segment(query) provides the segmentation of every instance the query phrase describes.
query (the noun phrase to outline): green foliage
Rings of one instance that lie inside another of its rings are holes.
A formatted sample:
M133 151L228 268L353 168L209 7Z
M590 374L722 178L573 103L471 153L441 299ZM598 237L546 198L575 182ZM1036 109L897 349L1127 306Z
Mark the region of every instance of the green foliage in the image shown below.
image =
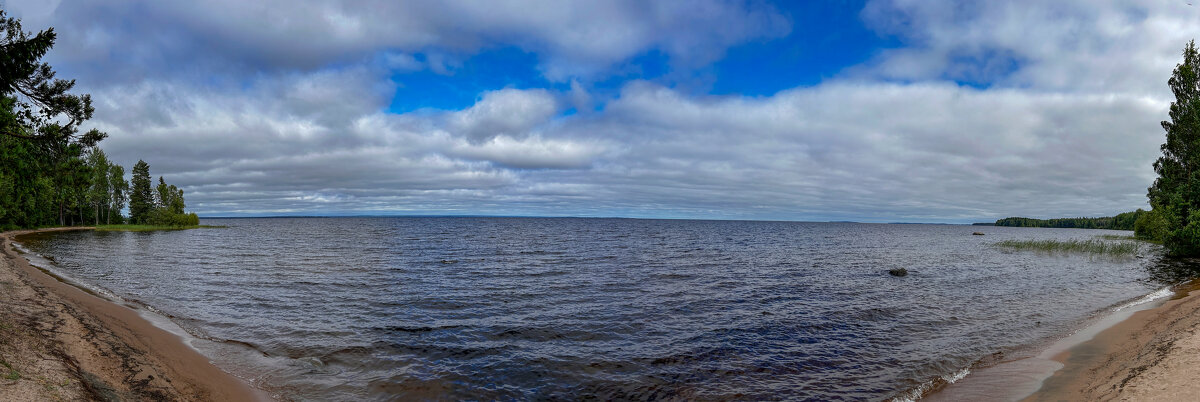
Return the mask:
M10 97L19 94L21 99L14 102L13 109L16 119L16 124L4 126L0 131L2 135L32 140L50 147L63 142L77 142L86 148L94 146L108 135L94 129L82 135L78 134L79 125L91 118L94 112L89 94L77 95L69 93L75 84L74 80L57 79L52 68L40 60L53 45L56 37L52 28L31 36L23 30L19 20L7 17L0 9L0 96Z
M53 179L44 173L50 162L31 141L0 135L0 195L0 229L6 230L21 228L53 225L57 219L57 193ZM0 109L0 114L8 110Z
M141 159L134 166L132 172L132 178L131 182L132 186L129 196L130 222L137 224L143 224L148 222L149 214L154 208L154 196L150 186L150 182L149 165Z
M111 224L113 215L115 214L117 223L121 223L123 220L120 213L128 199L130 186L129 182L124 179L124 167L114 164L109 167L107 179L109 183L110 197L109 213L107 216L106 223Z
M1176 99L1169 107L1169 120L1161 123L1166 135L1165 143L1161 146L1162 156L1157 159L1153 165L1158 177L1148 191L1150 203L1157 216L1155 221L1145 221L1146 236L1154 236L1149 233L1159 233L1168 253L1175 255L1200 255L1200 215L1195 214L1200 207L1200 55L1193 40L1186 45L1183 52L1183 62L1177 65L1168 83Z
M164 208L168 210L173 214L183 214L185 206L183 191L172 185L167 185L161 176L159 184L156 188L156 205L160 208Z
M24 228L97 222L111 200L108 181L100 179L102 166L107 170L110 163L96 144L107 135L94 129L80 135L80 126L93 116L90 95L70 93L75 81L54 78L56 74L49 65L39 61L53 45L56 36L51 28L33 35L23 31L19 20L9 17L0 9L0 229Z
M1167 235L1167 223L1163 216L1156 209L1140 215L1134 225L1135 235L1137 239L1161 243Z
M1147 212L1139 208L1138 210L1119 214L1112 217L1084 218L1059 218L1046 220L1020 217L1013 217L996 220L995 226L1065 228L1101 229L1118 230L1134 230L1137 219Z
M150 182L149 165L145 162L140 160L133 168L133 188L130 195L131 222L135 224L178 227L187 226L195 226L200 223L197 214L184 212L185 202L182 190L173 185L168 185L161 176L158 184L154 190L150 190Z
M91 151L87 157L87 163L91 177L88 178L91 184L86 197L89 203L94 208L94 222L98 225L102 216L101 207L107 211L107 207L111 202L110 197L111 193L108 177L109 169L111 164L104 153L101 149L97 148Z

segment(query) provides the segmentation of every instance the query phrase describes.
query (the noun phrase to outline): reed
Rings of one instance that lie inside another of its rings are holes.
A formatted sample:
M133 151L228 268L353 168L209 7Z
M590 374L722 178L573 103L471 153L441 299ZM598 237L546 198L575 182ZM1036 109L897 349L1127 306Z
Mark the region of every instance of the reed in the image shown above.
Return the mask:
M1070 240L1003 240L994 244L999 247L1017 250L1029 250L1043 252L1081 253L1112 255L1135 255L1140 252L1142 245L1137 241L1107 241L1099 239L1078 240L1072 239Z

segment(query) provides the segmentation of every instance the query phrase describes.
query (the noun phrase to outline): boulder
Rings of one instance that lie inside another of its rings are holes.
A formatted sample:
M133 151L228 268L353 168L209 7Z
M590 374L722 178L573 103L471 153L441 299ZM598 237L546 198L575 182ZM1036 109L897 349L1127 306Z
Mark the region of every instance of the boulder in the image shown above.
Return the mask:
M904 268L896 268L894 269L890 269L888 272L890 275L900 277L906 276L909 272Z
M980 232L973 232L972 235L981 236L985 235L984 233Z

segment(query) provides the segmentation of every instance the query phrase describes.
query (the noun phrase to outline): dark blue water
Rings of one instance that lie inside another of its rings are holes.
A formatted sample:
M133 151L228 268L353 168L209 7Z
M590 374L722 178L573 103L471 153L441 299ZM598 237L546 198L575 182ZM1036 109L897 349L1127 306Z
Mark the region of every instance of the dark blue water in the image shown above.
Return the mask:
M61 273L165 313L190 333L217 343L201 347L221 366L287 398L303 400L412 399L783 399L854 400L890 398L966 368L1029 355L1040 345L1064 335L1088 319L1190 275L1161 267L1154 249L1146 245L1145 258L1047 254L1004 250L992 244L1003 239L1089 239L1111 231L924 225L598 219L456 218L308 218L204 220L228 228L162 232L72 232L24 237L20 240L33 252L53 257ZM908 277L890 277L888 268L908 268Z

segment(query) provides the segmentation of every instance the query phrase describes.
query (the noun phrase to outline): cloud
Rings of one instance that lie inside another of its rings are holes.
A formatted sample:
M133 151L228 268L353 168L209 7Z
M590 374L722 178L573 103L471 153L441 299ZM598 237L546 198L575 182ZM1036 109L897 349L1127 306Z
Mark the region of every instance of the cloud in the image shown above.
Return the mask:
M79 69L71 73L123 83L142 77L223 71L237 76L256 71L310 71L371 59L380 49L402 54L423 53L428 55L427 68L446 74L445 58L464 57L490 47L514 46L540 55L542 69L550 80L566 82L570 77L603 75L610 67L647 51L661 51L682 66L693 67L716 61L729 47L754 39L779 37L790 31L789 21L770 5L733 0L592 1L547 1L536 5L516 0L370 1L348 2L328 0L297 2L288 0L179 2L78 0L51 8L40 1L9 1L5 7L25 20L28 29L57 26L60 40L51 56L56 65L67 63ZM390 57L389 64L412 69L416 64ZM113 75L112 66L126 70Z
M864 20L879 33L900 37L908 46L884 51L860 72L888 79L911 80L947 79L992 85L1053 91L1126 92L1144 95L1159 95L1184 43L1194 37L1194 21L1200 11L1184 2L1163 1L1155 2L1093 1L1076 0L1048 2L1034 0L960 3L902 0L876 0L869 3L862 12Z
M647 51L662 51L678 69L702 68L739 43L786 34L788 25L771 6L745 2L550 2L538 7L515 7L503 2L390 2L358 7L335 2L261 3L72 2L30 18L57 26L61 36L53 62L96 98L96 124L112 136L102 144L112 158L128 166L140 158L187 192L189 206L202 214L434 213L960 222L1016 215L1047 217L1108 215L1143 206L1171 95L1164 84L1194 23L1194 10L1173 3L1047 2L956 3L894 0L869 2L862 13L865 25L902 43L818 85L788 89L770 96L706 95L647 81L617 82L615 91L589 89L587 80ZM456 110L423 109L401 114L386 112L395 93L394 72L426 70L455 77L457 63L482 48L513 46L535 54L538 69L559 84L551 88L489 88L472 105Z
M544 90L506 90L482 97L477 104L464 110L386 114L367 107L345 109L353 118L332 119L289 94L313 92L352 99L374 81L346 77L336 80L296 80L291 86L268 80L239 99L216 93L179 103L158 102L172 95L143 90L120 94L121 102L105 102L98 115L108 130L125 133L105 143L114 159L127 163L144 156L155 171L187 189L190 206L206 214L352 211L467 211L471 213L614 214L799 219L810 216L886 220L950 220L1009 215L1102 215L1142 206L1160 136L1154 116L1165 113L1165 102L1088 94L1033 93L1017 90L982 90L945 83L905 84L847 81L787 91L768 97L727 96L694 98L676 90L645 82L630 83L600 114L550 119L536 108L516 107L509 112L526 117L504 131L481 140L458 120L512 101L537 103L554 97ZM116 108L162 118L118 114ZM360 82L361 88L344 87L346 82Z
M548 140L535 136L518 140L506 135L492 137L488 142L480 144L463 143L453 148L451 153L468 159L492 161L500 166L521 169L573 169L589 167L594 159L605 151L605 147L598 144L559 140Z
M454 132L462 135L475 142L491 140L499 135L523 136L532 129L548 121L557 114L559 107L556 98L546 90L528 90L504 89L484 93L481 99L468 109L453 113L447 119L447 127Z

